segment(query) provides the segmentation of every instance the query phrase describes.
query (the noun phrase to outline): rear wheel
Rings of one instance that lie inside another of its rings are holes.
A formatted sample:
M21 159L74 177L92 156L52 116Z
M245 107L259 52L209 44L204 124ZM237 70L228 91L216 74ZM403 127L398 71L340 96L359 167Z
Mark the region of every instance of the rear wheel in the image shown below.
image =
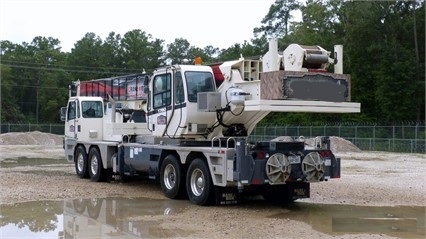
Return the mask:
M98 182L105 181L105 170L103 167L102 160L99 151L96 147L94 147L90 149L89 156L89 171L90 179L95 182Z
M87 155L84 146L81 145L77 147L75 151L74 158L76 174L81 178L88 178L89 176L88 168Z
M192 203L199 205L208 205L212 203L212 199L214 191L214 186L210 174L208 167L205 161L199 158L192 161L188 169L186 181L186 186L189 199Z
M173 199L183 198L185 194L184 179L184 175L182 167L174 155L168 155L164 160L161 166L160 173L160 181L162 190L166 197Z

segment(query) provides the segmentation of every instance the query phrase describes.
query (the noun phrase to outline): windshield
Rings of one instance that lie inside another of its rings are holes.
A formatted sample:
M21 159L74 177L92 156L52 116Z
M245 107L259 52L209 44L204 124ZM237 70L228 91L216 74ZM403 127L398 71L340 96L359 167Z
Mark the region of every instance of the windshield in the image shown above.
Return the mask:
M186 71L185 74L187 84L188 94L188 100L191 102L197 102L197 94L200 92L215 92L214 81L212 74L209 72L202 72Z

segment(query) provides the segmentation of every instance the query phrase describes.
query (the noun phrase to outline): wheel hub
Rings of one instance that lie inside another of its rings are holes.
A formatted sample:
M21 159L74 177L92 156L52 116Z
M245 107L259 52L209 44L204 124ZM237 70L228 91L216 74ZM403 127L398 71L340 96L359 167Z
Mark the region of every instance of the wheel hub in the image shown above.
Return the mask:
M176 181L176 177L175 168L171 165L167 165L165 170L164 179L165 186L169 189L172 189L175 185Z

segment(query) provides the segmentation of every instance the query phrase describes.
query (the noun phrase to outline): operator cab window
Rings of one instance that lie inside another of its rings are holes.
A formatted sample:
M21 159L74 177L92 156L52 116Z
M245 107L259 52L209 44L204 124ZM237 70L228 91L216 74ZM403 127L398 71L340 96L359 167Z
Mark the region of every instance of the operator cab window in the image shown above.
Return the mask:
M153 93L153 104L154 108L158 108L168 106L171 104L171 75L169 74L162 74L164 75L159 75L154 78L153 82L154 86Z
M215 92L214 79L210 72L193 72L189 71L184 73L187 80L188 98L189 102L197 102L197 94L200 92Z
M83 118L102 118L103 116L102 102L98 101L83 101L81 102L82 112Z

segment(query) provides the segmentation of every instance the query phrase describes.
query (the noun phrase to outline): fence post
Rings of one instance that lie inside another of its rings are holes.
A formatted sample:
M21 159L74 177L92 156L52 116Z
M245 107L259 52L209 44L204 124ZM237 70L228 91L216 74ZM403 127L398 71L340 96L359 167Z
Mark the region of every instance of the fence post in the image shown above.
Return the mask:
M376 126L375 124L373 127L373 135L374 147L375 147L376 138L375 131L375 127L376 129L375 125Z
M395 147L395 126L391 127L393 128L392 143L392 148L394 151Z
M372 148L372 140L375 140L370 138L369 141L369 149L371 152Z
M278 128L277 124L274 128L275 134L274 132L275 136L274 138L278 136L277 133L277 126Z
M415 148L417 151L417 146L418 132L418 123L419 125L418 121L415 126Z
M359 138L357 136L357 126L355 126L355 138Z

